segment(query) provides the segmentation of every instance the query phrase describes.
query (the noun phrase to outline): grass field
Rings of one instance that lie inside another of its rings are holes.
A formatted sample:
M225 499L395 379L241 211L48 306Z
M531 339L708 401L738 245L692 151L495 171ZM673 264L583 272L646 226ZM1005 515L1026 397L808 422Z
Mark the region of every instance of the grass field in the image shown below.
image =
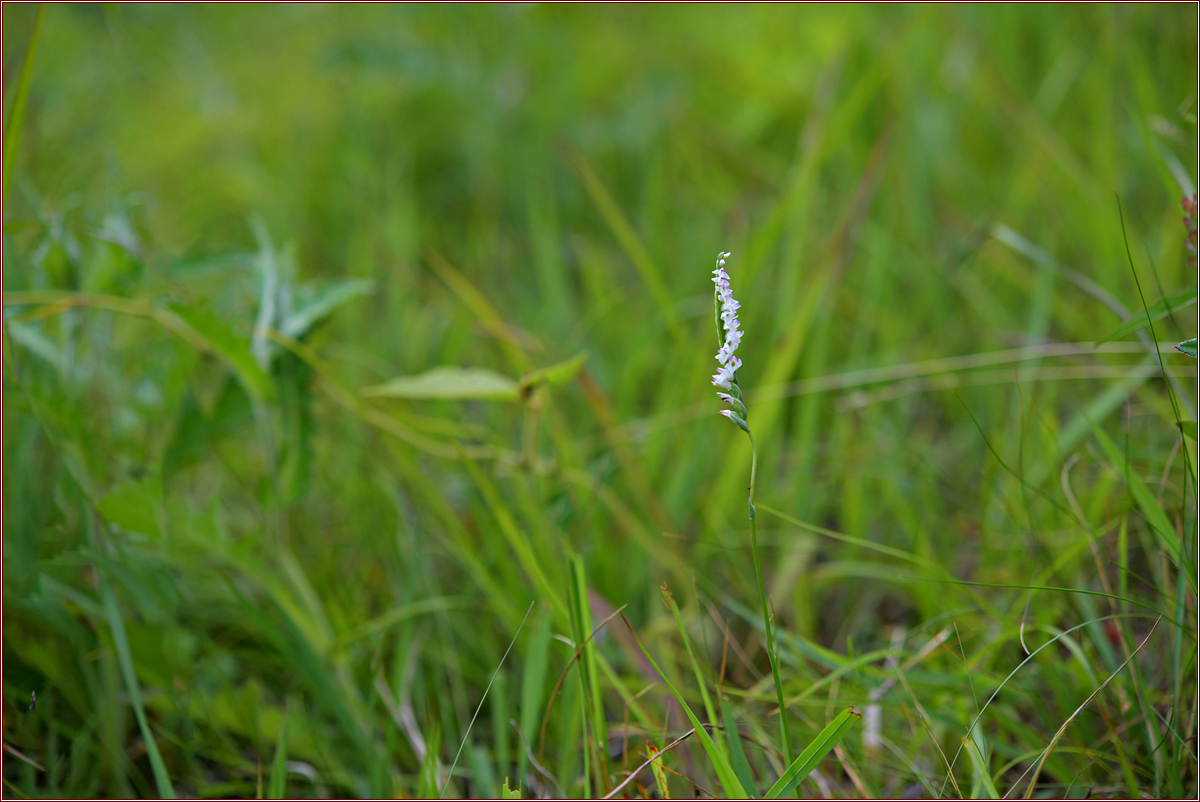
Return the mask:
M5 797L87 797L541 797L1193 797L1197 794L1196 360L1171 346L1196 335L1196 268L1180 201L1196 192L1197 18L1194 4L1109 6L50 5L4 5L3 787ZM770 622L765 626L748 517L751 442L716 411L712 271L721 250L741 309L740 382L755 440L754 530Z

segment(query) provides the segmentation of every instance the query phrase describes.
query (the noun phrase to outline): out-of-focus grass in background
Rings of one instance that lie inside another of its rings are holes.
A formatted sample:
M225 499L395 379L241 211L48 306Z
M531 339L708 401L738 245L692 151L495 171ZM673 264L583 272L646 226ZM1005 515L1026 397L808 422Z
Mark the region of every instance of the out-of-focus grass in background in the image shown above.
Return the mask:
M1161 358L1175 380L1175 413L1148 327L1094 348L1125 317L1144 314L1122 239L1116 188L1146 304L1182 290L1183 304L1153 325L1163 345L1195 336L1195 267L1188 264L1179 200L1195 183L1196 8L1179 6L49 6L40 29L4 222L4 788L18 796L437 795L465 738L447 795L496 796L506 777L527 796L601 794L688 727L618 617L596 635L589 686L565 671L578 633L571 559L585 567L592 627L618 608L699 712L701 689L659 588L665 581L680 606L707 690L728 700L759 792L783 769L745 521L749 449L742 434L715 415L711 263L726 248L744 327L742 378L758 443L759 538L780 635L790 731L802 745L848 704L866 716L798 789L806 796L1025 795L1049 746L1033 794L1053 798L1196 794L1196 450L1175 423L1195 421L1195 361L1167 347ZM441 365L490 370L502 399L415 399L361 392ZM724 793L693 737L626 788L628 794ZM4 6L5 125L38 8ZM513 390L510 382L583 352L583 370ZM601 776L583 733L605 719L609 774Z

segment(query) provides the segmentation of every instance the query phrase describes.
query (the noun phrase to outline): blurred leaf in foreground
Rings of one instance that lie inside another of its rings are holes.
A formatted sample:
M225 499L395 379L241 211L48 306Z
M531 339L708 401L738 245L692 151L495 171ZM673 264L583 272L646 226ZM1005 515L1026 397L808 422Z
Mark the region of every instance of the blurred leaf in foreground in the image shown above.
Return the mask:
M422 399L455 399L516 400L518 393L518 383L512 379L486 368L466 368L455 366L438 366L420 374L398 377L384 384L363 388L362 395L369 396Z

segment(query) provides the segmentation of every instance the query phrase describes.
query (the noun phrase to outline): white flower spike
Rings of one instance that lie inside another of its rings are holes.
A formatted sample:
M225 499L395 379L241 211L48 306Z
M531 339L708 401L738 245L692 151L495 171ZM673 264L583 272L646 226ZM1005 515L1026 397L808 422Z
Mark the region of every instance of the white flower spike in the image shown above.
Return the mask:
M717 373L712 376L712 385L728 390L735 389L734 395L719 392L717 396L744 414L744 409L740 401L740 388L736 389L736 373L742 363L734 354L743 336L737 314L740 304L733 298L729 276L725 269L726 259L731 256L731 252L721 252L717 258L713 281L716 286L714 301L717 309L718 330L724 334L724 341L716 355L719 365Z
M720 347L716 355L719 365L717 373L712 376L713 385L729 392L717 392L718 398L732 408L718 411L748 435L751 449L750 481L747 500L752 552L767 642L767 655L771 665L779 709L786 709L779 667L779 653L773 630L757 544L756 513L754 494L757 460L755 439L747 421L748 416L737 374L742 362L734 355L743 335L737 313L740 305L733 297L728 273L725 269L726 259L732 255L728 252L720 252L717 258L714 274L714 316ZM785 719L781 716L779 720L781 731L781 745L786 760L790 761L793 753L791 739Z

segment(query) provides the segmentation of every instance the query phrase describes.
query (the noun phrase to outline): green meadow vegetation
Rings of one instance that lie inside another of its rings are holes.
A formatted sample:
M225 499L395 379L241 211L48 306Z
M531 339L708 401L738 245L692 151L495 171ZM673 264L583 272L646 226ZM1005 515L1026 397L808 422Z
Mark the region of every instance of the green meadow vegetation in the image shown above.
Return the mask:
M3 792L5 797L1183 798L1197 795L1196 358L1196 304L1195 219L1180 204L1196 192L1197 8L1192 4L935 6L219 5L4 5L3 430ZM717 411L712 269L723 250L743 330L738 377L756 447L753 554L747 504L751 443Z

